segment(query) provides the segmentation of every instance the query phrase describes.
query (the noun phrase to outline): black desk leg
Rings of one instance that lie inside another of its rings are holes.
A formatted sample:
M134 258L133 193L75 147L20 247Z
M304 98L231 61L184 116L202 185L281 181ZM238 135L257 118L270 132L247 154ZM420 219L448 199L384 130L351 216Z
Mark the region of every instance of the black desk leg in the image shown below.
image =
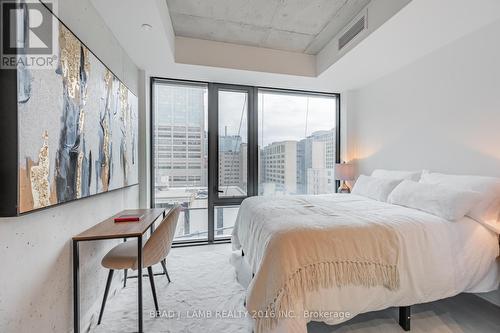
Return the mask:
M127 278L127 269L124 269L124 273L123 288L127 287L126 286ZM127 238L125 238L124 237L123 242L127 242Z
M411 307L409 306L405 306L407 307L399 307L399 325L405 330L403 331L408 331L410 330L411 312Z
M143 310L142 287L142 268L143 264L142 247L142 240L143 242L142 235L138 237L138 242L137 240L138 248L137 247L138 255L138 290L138 331L139 333L143 333Z
M80 313L79 294L79 245L78 241L73 240L73 295L74 327L74 333L80 333L80 326L79 317Z

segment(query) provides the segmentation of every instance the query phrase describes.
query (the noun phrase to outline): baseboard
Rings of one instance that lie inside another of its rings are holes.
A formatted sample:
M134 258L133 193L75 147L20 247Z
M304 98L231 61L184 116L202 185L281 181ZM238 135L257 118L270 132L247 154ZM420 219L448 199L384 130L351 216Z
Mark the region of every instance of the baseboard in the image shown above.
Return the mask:
M498 289L493 291L485 293L476 293L475 295L495 305L500 307L500 289Z

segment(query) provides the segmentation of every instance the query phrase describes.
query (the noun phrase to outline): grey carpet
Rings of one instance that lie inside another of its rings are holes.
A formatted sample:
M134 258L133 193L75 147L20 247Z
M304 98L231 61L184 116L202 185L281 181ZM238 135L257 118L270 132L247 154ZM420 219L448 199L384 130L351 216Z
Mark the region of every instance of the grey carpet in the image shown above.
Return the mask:
M231 251L230 243L221 245L199 246L173 249L169 256L167 265L172 281L169 285L165 276L156 276L155 280L162 316L154 318L148 315L154 308L148 278L143 279L145 316L144 326L145 332L200 333L228 333L251 332L251 321L245 317L243 303L245 290L237 283L234 268L230 263ZM448 332L479 333L500 333L500 308L474 295L463 294L449 299L412 307L412 333L444 333ZM109 300L104 315L102 324L92 330L96 333L133 332L137 330L136 314L137 284L136 279L129 279L127 287ZM381 333L404 332L397 324L397 309L389 309L360 315L342 325L330 326L320 323L310 323L307 330L311 333L349 332L370 333ZM213 318L199 318L210 314ZM161 268L157 266L154 271L160 272Z

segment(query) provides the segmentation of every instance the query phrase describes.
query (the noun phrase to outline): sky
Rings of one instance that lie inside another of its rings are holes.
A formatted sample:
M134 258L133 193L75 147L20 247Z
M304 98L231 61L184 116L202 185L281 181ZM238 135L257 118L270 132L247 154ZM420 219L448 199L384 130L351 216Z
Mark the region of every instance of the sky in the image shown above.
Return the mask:
M270 90L260 90L258 98L258 115L259 145L263 147L275 142L290 140L298 141L320 130L330 130L336 126L336 98L332 96L299 94L279 92ZM227 125L227 135L238 135L242 137L242 142L248 142L247 137L248 120L247 115L248 97L246 92L240 91L219 90L219 134L223 136ZM204 96L205 130L207 130L207 97L208 93L207 88L203 87L190 87L190 89L202 89ZM169 84L158 86L168 90ZM179 89L177 84L172 85Z
M329 130L335 127L336 109L336 102L335 97L297 95L278 93L262 90L259 94L259 145L265 146L273 142L288 140L300 140L319 130ZM228 135L237 135L239 131L244 143L247 136L246 93L223 91L219 95L219 132L222 136L227 125ZM246 111L241 122L242 110Z

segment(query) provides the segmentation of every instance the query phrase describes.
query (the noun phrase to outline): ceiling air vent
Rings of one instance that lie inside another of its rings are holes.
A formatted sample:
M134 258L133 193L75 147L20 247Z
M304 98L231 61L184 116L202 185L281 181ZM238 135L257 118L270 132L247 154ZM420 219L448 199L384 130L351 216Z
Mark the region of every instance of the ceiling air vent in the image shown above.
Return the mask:
M338 40L338 48L339 52L341 50L347 45L360 33L365 29L366 25L366 15L363 15L348 29L342 34Z

